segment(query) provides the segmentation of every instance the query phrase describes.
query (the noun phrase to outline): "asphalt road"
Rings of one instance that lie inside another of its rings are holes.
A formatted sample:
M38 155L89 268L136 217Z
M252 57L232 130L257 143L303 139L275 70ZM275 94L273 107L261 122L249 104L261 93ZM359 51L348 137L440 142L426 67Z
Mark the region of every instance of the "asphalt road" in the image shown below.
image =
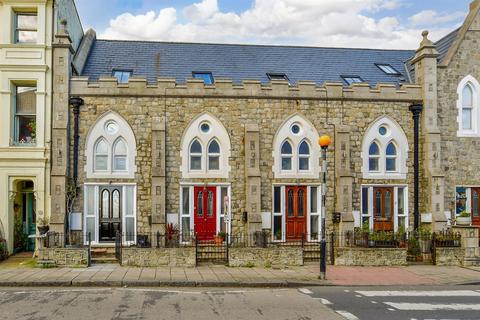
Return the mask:
M0 320L33 320L80 319L84 320L121 319L164 319L168 320L183 319L207 320L226 319L230 320L243 319L308 320L318 319L325 320L337 320L344 319L317 300L295 289L197 289L111 288L0 288Z
M304 294L322 303L349 320L377 320L384 319L391 320L450 319L461 319L480 320L480 286L447 286L387 287L317 287L301 289Z

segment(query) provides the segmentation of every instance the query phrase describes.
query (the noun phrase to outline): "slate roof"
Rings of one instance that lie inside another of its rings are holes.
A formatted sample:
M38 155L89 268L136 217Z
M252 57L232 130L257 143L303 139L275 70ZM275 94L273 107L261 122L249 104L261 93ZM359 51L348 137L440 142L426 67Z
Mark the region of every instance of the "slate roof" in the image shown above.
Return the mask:
M260 80L263 84L270 82L266 73L286 73L292 85L301 80L312 80L321 85L327 81L342 81L341 76L359 76L373 87L378 83L398 83L409 82L404 63L414 55L414 51L406 50L389 50L284 46L183 43L104 40L96 40L91 49L88 60L81 75L90 77L90 81L95 81L101 76L111 76L114 69L131 70L134 76L146 77L149 83L155 83L158 77L175 78L178 83L184 83L186 79L191 78L194 71L211 72L216 79L223 78L231 79L237 84L246 79ZM387 75L374 64L390 64L402 75Z
M439 52L439 56L438 59L439 63L442 63L444 59L450 48L456 39L457 36L460 29L461 28L458 28L447 35L435 43L437 51Z

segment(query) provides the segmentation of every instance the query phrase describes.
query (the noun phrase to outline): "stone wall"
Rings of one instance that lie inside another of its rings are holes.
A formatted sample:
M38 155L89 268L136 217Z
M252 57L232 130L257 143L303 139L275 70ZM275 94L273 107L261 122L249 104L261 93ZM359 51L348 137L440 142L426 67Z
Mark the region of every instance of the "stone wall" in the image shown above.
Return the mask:
M122 265L142 267L156 267L160 266L181 267L195 267L196 263L196 256L195 247L181 247L177 248L122 248Z
M89 253L88 248L42 248L38 250L38 254L37 261L53 261L56 266L61 267L88 267L88 259Z
M303 265L303 248L300 246L273 246L275 247L263 248L229 248L229 266L234 267L267 267L276 266L280 267L291 266L299 266Z
M460 247L455 247L447 248L449 247L441 248L436 247L436 266L462 266L464 261L465 249Z
M445 174L445 210L455 212L455 186L480 186L480 173L478 160L480 157L480 138L476 137L458 137L457 134L459 127L457 120L459 113L457 106L458 95L457 94L457 88L461 80L469 74L480 81L480 65L478 62L480 58L479 33L480 27L480 18L477 16L474 23L466 33L464 38L460 44L457 51L452 57L448 66L441 66L438 70L438 108L439 130L442 135L442 170Z
M407 252L405 248L363 248L341 247L339 248L335 248L335 265L346 266L399 266L407 264Z
M150 233L153 227L148 220L152 213L152 123L159 117L165 119L166 158L166 180L165 205L165 214L179 214L179 192L181 183L231 183L232 234L248 232L248 222L242 221L242 213L247 211L245 160L245 128L252 125L259 129L259 162L261 193L260 212L272 212L272 185L276 183L289 184L318 184L320 178L306 179L275 179L273 175L273 141L279 126L293 114L300 114L314 125L320 135L325 134L335 137L335 128L341 126L349 138L349 161L346 165L351 167L353 185L350 192L328 192L327 197L327 214L340 211L360 210L360 184L405 184L409 186L410 196L409 206L412 213L413 203L413 123L409 107L413 102L421 100L419 86L405 86L398 89L391 85L379 85L375 89L365 85L356 85L346 89L340 84L327 84L321 87L309 82L300 82L297 87L291 87L287 84L274 82L268 87L254 81L246 82L239 86L227 81L219 81L213 86L205 86L197 81L188 81L186 85L178 85L170 79L159 80L158 85L146 85L144 79L131 79L129 84L117 84L115 79L101 78L98 83L90 83L84 78L73 78L72 83L72 94L82 97L85 101L80 113L80 137L79 182L112 183L133 182L137 183L137 233ZM138 149L136 163L138 169L134 180L111 179L85 180L84 168L85 162L85 139L90 128L101 115L112 110L121 115L131 126L136 137ZM187 126L198 116L206 112L215 115L228 131L231 140L230 175L228 179L183 179L180 172L181 156L181 140ZM362 166L361 150L363 135L372 122L387 114L401 126L410 144L407 164L408 169L407 180L381 180L363 179L361 170ZM335 174L328 174L328 190L335 190ZM83 212L83 192L74 209ZM328 151L328 159L335 159L335 145ZM327 216L327 228L332 229L331 217ZM341 167L340 163L331 164L330 170ZM348 197L346 201L335 197ZM339 204L349 204L338 209ZM343 161L342 155L337 161Z

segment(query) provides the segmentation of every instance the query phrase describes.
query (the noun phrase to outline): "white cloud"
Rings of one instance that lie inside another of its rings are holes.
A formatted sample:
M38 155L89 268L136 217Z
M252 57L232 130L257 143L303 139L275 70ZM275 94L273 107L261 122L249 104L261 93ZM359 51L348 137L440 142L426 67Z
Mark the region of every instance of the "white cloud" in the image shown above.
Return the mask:
M447 23L456 21L465 16L464 12L457 12L441 14L433 10L424 10L414 15L409 18L410 23L415 26L429 26Z
M174 8L164 8L157 13L152 11L145 14L135 15L128 13L123 14L110 21L109 27L101 34L101 38L116 39L129 39L200 42L283 44L292 44L326 46L363 47L398 48L417 48L421 38L418 21L425 21L425 12L411 17L409 27L403 26L396 17L388 16L378 19L373 18L372 14L398 8L401 0L256 0L251 8L241 13L219 11L218 0L203 0L183 9L180 13ZM431 30L432 38L448 33L448 29L438 26ZM452 22L455 18L429 13L437 21ZM179 17L184 19L183 23L179 22Z

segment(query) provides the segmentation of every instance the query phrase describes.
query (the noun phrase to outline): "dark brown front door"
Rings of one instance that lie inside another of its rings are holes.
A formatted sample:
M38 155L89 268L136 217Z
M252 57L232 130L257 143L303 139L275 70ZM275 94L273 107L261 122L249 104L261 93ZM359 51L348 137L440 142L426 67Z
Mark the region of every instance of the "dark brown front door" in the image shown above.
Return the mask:
M480 226L480 188L472 188L471 191L472 205L471 203L472 213L472 225Z
M289 241L301 240L306 234L306 214L307 216L306 207L307 202L306 197L307 193L306 191L306 187L296 187L286 187L286 240Z
M121 213L122 196L121 187L100 187L100 192L99 196L100 202L99 214L100 218L99 225L100 242L110 242L115 241L115 236L117 231L121 233L121 219L122 211Z
M393 203L394 205L393 196L393 187L377 187L373 189L374 215L374 231L393 231Z

